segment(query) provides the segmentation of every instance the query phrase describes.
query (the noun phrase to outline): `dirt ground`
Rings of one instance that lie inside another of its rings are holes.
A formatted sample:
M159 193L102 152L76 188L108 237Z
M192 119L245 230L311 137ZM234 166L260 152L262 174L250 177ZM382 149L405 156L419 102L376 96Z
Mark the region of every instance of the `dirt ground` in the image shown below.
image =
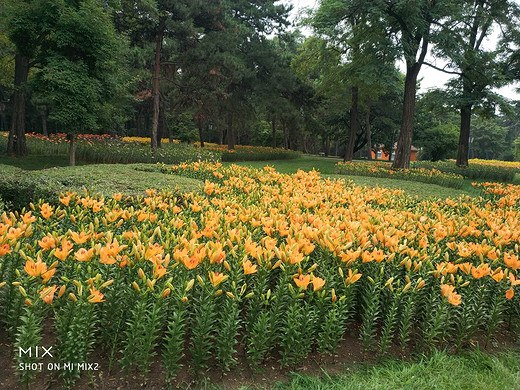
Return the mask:
M382 359L375 353L363 353L358 337L357 326L352 326L352 332L346 335L334 356L324 356L313 351L300 365L293 367L281 367L276 358L270 358L262 364L256 372L252 371L245 358L245 351L238 349L236 356L238 363L228 372L223 372L210 363L210 369L202 373L196 378L186 358L182 361L183 367L178 374L176 381L170 388L175 389L202 389L214 384L226 390L233 390L243 387L254 389L269 388L277 383L289 381L291 372L298 372L310 375L338 374L345 373L361 364L376 363ZM108 372L108 358L99 347L92 353L80 379L72 386L73 390L116 390L139 389L154 390L167 389L159 354L155 357L150 372L144 380L138 372L121 373L117 367ZM48 368L48 364L53 362L48 357L42 358L43 370L38 372L28 388L18 381L17 369L14 357L15 353L13 345L7 342L7 333L0 328L0 390L60 390L66 388L58 376L59 372ZM497 337L496 342L485 344L477 336L471 344L479 344L481 350L493 352L511 347L516 342L507 330L503 329ZM389 352L389 357L408 360L411 355L410 350L402 354L398 346L392 346ZM41 345L53 345L52 335L46 335Z

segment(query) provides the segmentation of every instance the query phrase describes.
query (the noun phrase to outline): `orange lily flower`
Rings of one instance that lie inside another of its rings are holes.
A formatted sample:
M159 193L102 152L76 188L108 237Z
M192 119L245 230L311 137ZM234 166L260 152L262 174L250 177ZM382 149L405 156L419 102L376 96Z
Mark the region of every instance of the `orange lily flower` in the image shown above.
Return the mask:
M516 270L520 268L520 261L516 255L512 254L504 253L504 261L506 265L514 270Z
M75 254L75 259L79 261L89 261L93 255L94 248L87 250L84 248L80 248Z
M26 273L30 276L38 276L46 272L47 271L47 267L45 263L40 260L35 263L35 262L28 260L27 259L24 269Z
M154 275L154 279L158 279L157 280L164 276L167 272L165 267L159 264L156 264L156 266L154 266L154 271L153 269Z
M88 299L88 302L93 303L105 302L104 301L104 295L98 290L97 290L92 286L90 289L91 294Z
M45 219L49 219L53 214L53 208L47 203L45 203L40 206L41 216Z
M24 231L20 228L10 227L7 233L6 238L9 240L16 240L22 235Z
M471 271L472 275L475 279L479 279L489 274L490 273L490 269L488 263L481 265L478 267L473 267Z
M38 240L38 243L40 247L44 250L44 252L56 246L56 241L54 238L54 237L49 234L46 234L48 235L44 237L40 240Z
M221 273L216 273L212 271L213 272L209 272L209 277L211 284L215 287L228 278L228 275L225 275Z
M22 217L23 222L26 224L32 223L32 222L36 221L36 217L32 216L32 214L30 210L29 212L25 213Z
M54 296L55 291L56 293L57 287L56 285L52 286L51 286L44 289L39 293L42 300L46 303L50 305L52 303Z
M441 284L441 295L445 297L449 297L447 296L454 291L455 287L452 285L445 284Z
M64 262L68 255L72 252L73 244L68 241L67 239L63 239L61 243L61 248L56 248L53 255Z
M301 274L297 277L294 277L293 280L296 285L300 288L304 290L306 290L308 286L311 281L311 275L305 275Z
M45 284L47 283L54 274L56 272L56 268L53 268L41 274L42 279L42 283Z
M359 280L361 278L362 274L357 272L355 274L350 268L348 271L348 277L345 281L346 286L347 285L352 284Z
M323 287L326 282L324 279L318 277L312 276L312 280L313 288L314 291L320 291Z
M449 303L455 306L456 306L460 305L461 301L461 295L454 292L450 292L452 293L449 293L447 298Z
M70 235L73 241L77 244L82 244L86 242L91 236L91 234L87 234L83 231L82 230L79 234L75 232L71 231L70 230Z
M6 243L1 246L0 247L0 258L5 255L11 253L12 251L9 244Z
M68 196L64 196L60 197L59 201L64 205L67 206L69 205L71 198L71 197L67 195Z
M243 263L244 275L253 274L257 272L257 265L253 265L250 260L248 260Z

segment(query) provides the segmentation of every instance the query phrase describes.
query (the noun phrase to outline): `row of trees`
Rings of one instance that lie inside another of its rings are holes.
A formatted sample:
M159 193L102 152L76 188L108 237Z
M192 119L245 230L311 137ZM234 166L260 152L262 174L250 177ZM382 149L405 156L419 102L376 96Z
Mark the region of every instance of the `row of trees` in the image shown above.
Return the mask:
M458 111L460 117L457 165L467 165L471 119L475 113L492 116L500 105L504 114L515 112L492 90L519 78L520 9L514 1L484 0L473 1L409 0L322 0L318 8L305 21L313 30L313 35L306 39L297 32L288 32L288 7L276 1L230 0L86 0L26 1L5 0L0 3L0 16L5 22L0 27L0 127L10 119L9 152L18 155L28 154L25 142L26 120L39 122L45 134L49 123L69 134L73 147L74 133L96 131L150 136L152 149L160 147L159 139L165 137L226 143L231 150L237 141L313 151L323 148L327 155L332 147L344 151L344 160L351 160L355 152L381 143L390 149L395 140L399 144L393 167L408 168L416 111L416 94L421 67L436 65L427 63L427 55L443 59L447 65L442 70L456 76L444 91L431 94L423 105L430 108L430 100L447 112ZM413 143L428 145L420 131ZM396 66L397 60L407 64L404 76ZM436 127L421 117L416 123Z

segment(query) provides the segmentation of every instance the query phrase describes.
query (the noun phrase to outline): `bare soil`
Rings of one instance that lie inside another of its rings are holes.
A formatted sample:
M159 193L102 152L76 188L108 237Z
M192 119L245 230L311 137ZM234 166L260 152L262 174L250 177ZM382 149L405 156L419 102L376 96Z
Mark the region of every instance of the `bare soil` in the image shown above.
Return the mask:
M304 373L308 375L343 374L362 365L378 363L384 359L374 353L363 353L358 337L358 327L353 325L350 333L346 334L334 356L321 355L314 351L299 365L292 367L282 367L276 358L269 358L255 372L250 368L246 359L244 350L240 350L236 353L237 363L229 372L223 372L210 362L210 369L195 376L186 357L182 360L183 367L178 374L175 383L167 387L159 354L154 358L150 373L144 379L139 372L122 373L117 366L109 372L109 362L107 354L101 348L97 348L88 359L92 369L97 362L97 370L85 370L71 389L78 390L116 390L139 389L151 390L172 389L202 389L215 386L228 390L235 390L242 387L253 389L263 389L289 381L292 372ZM66 388L59 376L59 371L48 370L47 364L52 363L52 359L46 357L42 359L43 370L37 373L29 387L19 381L13 345L7 341L8 336L4 329L0 329L0 390L61 390ZM507 329L501 329L493 342L485 345L483 337L476 336L467 347L470 348L478 344L480 349L491 353L512 348L516 341ZM392 345L387 357L408 360L413 356L411 348L403 353L397 345ZM52 334L46 334L41 345L53 345L54 341Z

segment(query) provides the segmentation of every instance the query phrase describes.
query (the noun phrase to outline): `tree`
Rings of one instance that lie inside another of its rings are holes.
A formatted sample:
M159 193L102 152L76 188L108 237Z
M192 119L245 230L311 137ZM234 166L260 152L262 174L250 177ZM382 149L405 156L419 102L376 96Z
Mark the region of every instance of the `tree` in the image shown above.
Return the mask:
M9 39L15 47L14 65L14 92L12 102L12 113L7 152L19 156L27 155L25 132L26 85L30 68L38 63L36 57L40 55L39 49L53 31L53 26L59 15L59 7L62 1L28 1L4 0L0 5L0 14L5 24L5 30Z
M442 40L435 46L434 53L448 62L444 69L428 64L435 68L458 76L447 84L452 96L451 100L460 113L460 132L457 157L457 166L467 166L472 113L475 108L486 109L495 112L494 105L501 101L500 96L493 92L492 88L502 86L506 80L506 75L512 56L518 55L509 51L511 44L510 38L516 36L518 44L518 33L514 33L520 22L520 6L513 1L493 0L473 0L461 2L450 16L446 27L440 33ZM502 32L502 40L507 37L507 43L491 45L486 41L493 33L497 26Z
M352 161L356 144L356 137L360 129L359 108L360 104L365 106L366 138L370 141L370 101L376 100L388 87L395 80L394 55L390 42L386 40L385 27L380 23L373 23L371 11L364 2L354 1L322 0L319 8L310 22L316 32L327 40L331 47L339 51L341 56L342 80L350 89L349 129L344 161Z
M100 113L107 109L107 103L116 99L117 84L121 81L118 77L118 63L119 43L116 38L114 29L108 13L102 8L96 0L85 0L74 4L60 3L59 16L56 20L53 32L41 46L40 68L35 73L33 84L38 101L45 103L50 112L50 118L58 123L63 131L67 132L70 145L70 165L75 165L75 133L95 130L100 124Z

